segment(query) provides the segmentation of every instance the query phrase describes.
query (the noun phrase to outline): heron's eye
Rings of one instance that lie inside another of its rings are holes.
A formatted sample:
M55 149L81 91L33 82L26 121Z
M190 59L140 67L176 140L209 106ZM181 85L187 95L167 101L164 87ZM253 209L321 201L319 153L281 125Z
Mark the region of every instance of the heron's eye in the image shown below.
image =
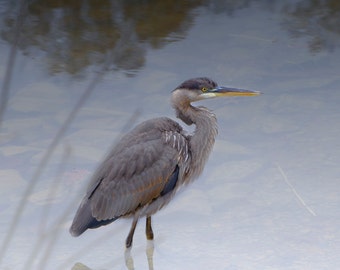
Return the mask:
M208 90L208 88L206 87L202 87L201 91L203 92L207 92Z

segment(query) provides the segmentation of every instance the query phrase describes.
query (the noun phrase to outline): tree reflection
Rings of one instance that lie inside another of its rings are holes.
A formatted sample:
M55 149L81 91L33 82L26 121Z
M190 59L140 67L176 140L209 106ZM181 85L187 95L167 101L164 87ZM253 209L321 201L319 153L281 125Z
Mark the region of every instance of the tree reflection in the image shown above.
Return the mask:
M296 38L301 37L308 37L308 46L311 52L316 53L325 50L331 51L339 46L340 24L340 2L337 0L328 0L324 1L320 0L305 0L293 5L287 5L285 9L286 16L285 18L284 25L290 33L292 37Z
M27 54L41 54L34 51L37 47L41 50L47 59L49 71L53 74L64 71L73 74L79 73L91 65L102 64L107 61L108 55L112 55L112 63L115 68L123 70L128 74L133 74L145 64L145 52L148 45L154 48L160 48L166 43L183 38L192 21L191 10L201 4L201 0L186 1L184 5L182 0L162 1L153 0L145 1L89 0L85 1L71 0L37 0L28 2L27 12L21 32L20 49ZM11 4L8 4L4 25L1 35L3 39L11 43L13 39L13 33L12 29L15 23L16 16Z
M148 48L158 49L169 43L183 39L192 25L195 14L193 10L198 7L205 6L212 12L216 14L224 13L229 16L236 16L236 11L241 9L250 8L256 2L256 7L273 12L277 12L283 15L283 28L287 30L293 38L307 37L309 50L314 53L324 50L333 50L337 47L340 33L340 2L336 0L304 0L291 2L260 0L163 0L86 0L82 1L74 0L27 0L27 10L20 34L21 38L19 48L28 55L40 56L45 62L51 74L66 72L73 75L80 74L90 68L107 63L108 59L112 62L112 68L125 71L129 75L133 75L144 66L146 59L146 52ZM13 28L16 20L15 2L7 0L3 2L1 9L3 17L1 38L12 44L14 38Z

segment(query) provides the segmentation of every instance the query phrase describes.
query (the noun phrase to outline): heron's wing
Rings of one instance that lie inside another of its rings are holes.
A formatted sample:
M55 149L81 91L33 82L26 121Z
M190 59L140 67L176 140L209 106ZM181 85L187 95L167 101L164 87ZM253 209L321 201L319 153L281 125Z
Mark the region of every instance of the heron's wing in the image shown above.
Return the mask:
M158 197L170 192L175 186L178 178L178 164L182 157L184 152L178 150L186 143L186 139L177 126L173 126L173 123L178 124L172 121L170 126L146 122L127 135L113 151L109 155L94 176L90 185L87 196L91 206L92 214L97 220L105 220L110 219L128 214L149 203ZM170 119L165 122L168 123Z

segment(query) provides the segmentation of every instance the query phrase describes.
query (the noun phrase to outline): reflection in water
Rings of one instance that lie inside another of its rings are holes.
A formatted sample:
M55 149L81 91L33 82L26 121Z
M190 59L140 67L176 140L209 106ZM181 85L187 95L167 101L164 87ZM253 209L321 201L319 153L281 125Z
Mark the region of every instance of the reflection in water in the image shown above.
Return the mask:
M153 263L154 245L154 241L152 240L147 240L146 252L146 256L148 264L148 269L150 270L154 270ZM126 268L129 270L135 270L134 262L132 252L131 254L132 249L131 247L129 248L127 248L124 253L125 261ZM71 270L91 270L91 268L81 263L77 262L72 268Z
M146 255L148 263L148 269L150 270L154 270L153 263L154 245L154 241L152 240L147 240L146 253ZM125 264L128 270L135 270L133 257L131 253L132 248L131 247L125 250Z
M127 248L125 251L124 258L125 256L125 264L127 268L127 269L132 270L134 269L134 263L131 253L131 249L133 248L129 247L131 248Z
M71 270L92 270L92 269L83 264L78 262L79 263L77 263L73 266Z
M316 52L326 49L335 49L338 45L340 30L340 5L338 1L331 0L325 1L314 1L306 0L292 3L279 1L257 1L253 0L233 1L208 0L176 1L159 1L155 0L141 1L94 0L82 1L71 1L37 0L28 2L27 10L20 36L19 48L25 53L34 57L38 55L45 58L50 74L65 72L72 75L79 75L93 66L102 65L106 61L108 54L113 54L112 69L117 70L122 70L128 75L133 75L145 65L146 50L149 48L158 49L169 43L183 39L193 23L194 17L197 13L193 12L198 7L205 6L217 14L224 13L232 17L237 10L244 9L255 3L265 10L275 10L283 15L283 21L282 26L295 37L301 37L306 36L310 38L309 47L312 52ZM16 19L16 12L13 8L12 1L6 1L3 8L1 38L10 43L14 42L14 35L13 29Z
M147 243L146 253L148 262L149 270L153 270L154 269L153 266L153 262L154 246L154 241L152 240L148 240Z
M28 2L26 18L21 33L20 47L26 54L37 55L36 47L45 54L50 73L66 72L72 74L77 74L85 70L92 65L100 65L105 63L108 53L113 53L113 68L123 70L128 74L132 75L145 64L145 49L148 45L154 48L160 48L166 43L183 38L192 21L191 10L199 5L202 1L187 1L184 6L180 0L172 1L159 1L155 0L145 1L112 1L108 0L94 1L48 1L38 0ZM10 9L5 13L4 26L1 33L2 38L9 42L13 41L12 27L15 23L15 13L12 9L12 5L8 4Z
M309 41L309 48L311 52L316 53L325 50L332 51L338 47L339 47L340 25L340 2L336 0L316 1L305 0L294 4L288 5L284 9L286 14L283 25L288 30L292 37L307 37Z

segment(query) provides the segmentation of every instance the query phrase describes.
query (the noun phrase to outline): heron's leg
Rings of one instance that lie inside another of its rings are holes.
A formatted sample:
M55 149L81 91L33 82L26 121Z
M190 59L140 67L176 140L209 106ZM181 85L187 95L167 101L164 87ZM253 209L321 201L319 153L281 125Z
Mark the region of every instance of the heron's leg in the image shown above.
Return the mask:
M135 216L132 223L130 231L126 239L126 248L130 248L132 246L133 238L133 237L135 230L138 220L138 216Z
M148 240L153 240L154 236L151 224L151 216L147 216L146 219L146 236Z

